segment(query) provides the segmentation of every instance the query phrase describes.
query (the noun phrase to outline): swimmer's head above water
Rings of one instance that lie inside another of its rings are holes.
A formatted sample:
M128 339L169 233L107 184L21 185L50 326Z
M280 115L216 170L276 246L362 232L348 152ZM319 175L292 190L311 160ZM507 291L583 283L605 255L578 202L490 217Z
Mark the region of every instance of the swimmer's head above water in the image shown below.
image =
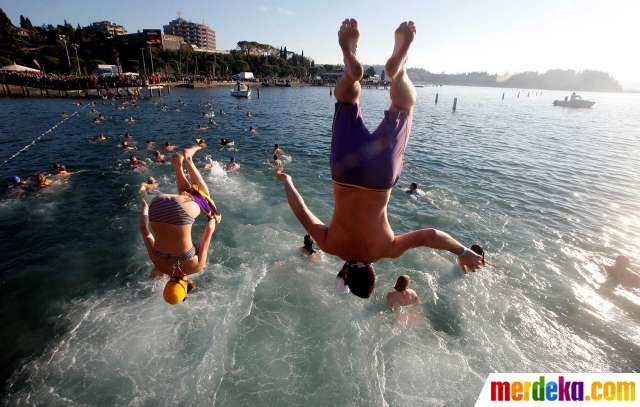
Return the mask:
M230 157L230 162L233 163L235 162L235 157L233 156Z
M156 182L156 181L153 177L149 177L147 181L148 184L155 184Z
M360 262L347 262L346 261L336 278L336 283L343 294L350 290L352 294L365 299L371 296L375 288L375 272L372 264Z
M411 183L409 188L411 192L412 191L417 190L418 186L417 183L413 182L414 183Z

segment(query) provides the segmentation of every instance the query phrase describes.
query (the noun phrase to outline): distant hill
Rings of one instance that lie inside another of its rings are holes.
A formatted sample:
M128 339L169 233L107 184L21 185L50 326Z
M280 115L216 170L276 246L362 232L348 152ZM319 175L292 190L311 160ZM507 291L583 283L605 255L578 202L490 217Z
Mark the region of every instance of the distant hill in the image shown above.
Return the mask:
M422 82L431 84L501 87L508 88L542 89L559 90L584 91L619 92L624 90L617 80L606 72L587 70L580 72L573 70L549 70L542 74L535 72L524 72L506 76L481 72L475 72L460 74L433 73L421 68L408 68L407 71L410 78L413 82ZM383 65L364 65L365 70L372 66L378 75L383 71Z

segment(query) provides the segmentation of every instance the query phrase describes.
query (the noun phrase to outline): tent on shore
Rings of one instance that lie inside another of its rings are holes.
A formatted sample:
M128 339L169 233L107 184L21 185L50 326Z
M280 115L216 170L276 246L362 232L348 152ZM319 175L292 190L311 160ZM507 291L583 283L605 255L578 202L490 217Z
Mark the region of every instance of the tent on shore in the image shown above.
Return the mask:
M13 65L8 65L0 68L0 71L7 71L26 72L40 72L40 70L18 65L14 63Z

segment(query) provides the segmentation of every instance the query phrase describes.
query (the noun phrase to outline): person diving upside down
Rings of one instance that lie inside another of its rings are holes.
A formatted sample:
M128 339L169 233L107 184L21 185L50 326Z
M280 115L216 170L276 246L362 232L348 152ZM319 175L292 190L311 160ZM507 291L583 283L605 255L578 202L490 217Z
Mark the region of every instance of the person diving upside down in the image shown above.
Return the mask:
M413 108L416 98L415 88L407 76L405 65L409 48L416 34L414 22L403 22L395 32L395 45L392 55L386 63L384 72L392 81L390 92L391 104L378 128L371 134L366 128L360 111L359 98L361 91L360 80L363 75L363 68L357 57L357 49L359 37L358 22L354 19L348 19L343 22L338 34L339 44L344 55L345 71L335 88L336 103L334 116L330 159L335 205L333 214L329 227L322 223L307 207L295 187L290 176L278 169L275 176L284 184L288 202L294 214L322 251L337 256L346 261L338 275L353 294L363 298L370 297L375 287L375 275L372 263L384 258L397 258L409 249L423 246L441 250L447 250L459 256L459 262L464 272L477 270L481 265L482 257L471 251L448 234L432 228L427 228L397 236L392 231L387 218L387 207L391 190L400 177L404 152L411 128Z
M173 159L178 195L159 194L149 205L142 199L143 210L140 219L140 230L150 259L155 266L150 277L159 277L166 273L170 278L163 292L164 300L173 305L180 303L195 286L187 277L202 270L206 264L209 245L217 223L222 219L213 201L209 196L209 191L201 175L192 161L193 154L201 147L195 146L184 150L182 154L174 154ZM192 243L191 228L201 211L209 218L198 246ZM190 184L183 171L184 162L191 182ZM149 223L153 232L149 228Z

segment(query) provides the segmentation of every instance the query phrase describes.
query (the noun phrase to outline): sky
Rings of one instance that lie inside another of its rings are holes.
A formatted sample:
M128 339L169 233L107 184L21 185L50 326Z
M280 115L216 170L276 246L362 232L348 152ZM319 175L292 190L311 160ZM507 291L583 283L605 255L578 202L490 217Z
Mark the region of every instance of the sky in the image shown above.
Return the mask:
M18 25L20 15L28 17L34 25L63 23L65 19L75 26L106 20L122 25L130 32L145 29L159 28L176 18L179 9L184 19L206 24L216 31L218 49L234 49L239 41L255 41L277 47L286 46L288 51L301 52L321 64L339 64L342 58L337 42L337 32L343 18L355 18L359 21L361 36L359 51L361 61L366 64L384 64L393 49L393 32L400 22L410 20L415 22L418 34L410 51L408 65L436 72L459 73L477 71L501 74L553 69L598 70L610 73L626 88L640 89L640 0L448 0L342 1L250 0L238 1L182 0L127 1L117 0L91 2L84 0L21 0L0 5L14 24Z

